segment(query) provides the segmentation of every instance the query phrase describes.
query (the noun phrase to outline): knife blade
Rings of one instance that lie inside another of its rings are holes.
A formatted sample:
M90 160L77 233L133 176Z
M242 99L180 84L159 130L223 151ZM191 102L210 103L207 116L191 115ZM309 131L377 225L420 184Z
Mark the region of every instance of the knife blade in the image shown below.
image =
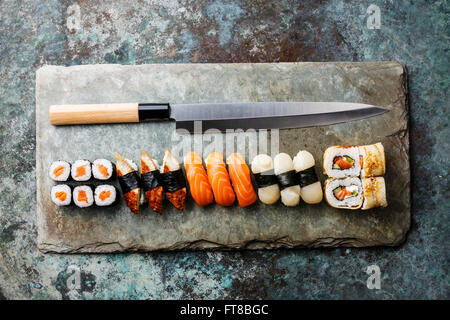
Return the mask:
M358 103L338 102L242 102L240 103L209 103L187 104L151 103L88 104L74 105L52 105L49 109L49 118L52 125L107 123L116 123L137 122L151 120L175 120L177 129L182 128L195 134L194 121L202 121L201 131L215 128L223 132L227 129L246 129L297 128L335 124L363 119L379 115L389 111L388 109L378 106Z

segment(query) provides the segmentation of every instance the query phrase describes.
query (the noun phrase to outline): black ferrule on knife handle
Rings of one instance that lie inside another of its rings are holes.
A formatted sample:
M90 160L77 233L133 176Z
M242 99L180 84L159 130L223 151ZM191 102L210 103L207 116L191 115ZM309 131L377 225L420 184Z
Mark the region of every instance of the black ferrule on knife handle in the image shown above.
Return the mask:
M139 121L148 120L153 119L151 120L160 119L169 119L170 117L170 107L169 103L139 103L138 108L139 117Z

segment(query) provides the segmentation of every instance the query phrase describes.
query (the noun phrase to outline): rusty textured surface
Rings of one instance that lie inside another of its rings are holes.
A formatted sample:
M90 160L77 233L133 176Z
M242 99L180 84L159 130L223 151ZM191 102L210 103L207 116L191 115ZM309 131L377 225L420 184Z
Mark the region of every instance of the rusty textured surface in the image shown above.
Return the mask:
M133 1L69 1L26 1L6 0L0 2L0 60L0 177L0 298L64 299L103 298L169 299L182 298L291 298L295 299L336 298L449 298L448 239L449 232L448 175L448 90L449 76L447 28L449 14L447 1L376 1L381 11L381 29L367 29L367 10L372 1L284 1L270 2L253 0L231 1ZM406 242L398 248L208 252L101 255L44 255L36 249L37 229L35 222L35 71L45 64L65 65L107 63L133 64L187 62L365 61L403 61L408 71L412 183L412 224ZM367 290L365 267L376 263L382 271L382 290ZM82 287L71 291L66 282L74 273L74 266L80 269Z

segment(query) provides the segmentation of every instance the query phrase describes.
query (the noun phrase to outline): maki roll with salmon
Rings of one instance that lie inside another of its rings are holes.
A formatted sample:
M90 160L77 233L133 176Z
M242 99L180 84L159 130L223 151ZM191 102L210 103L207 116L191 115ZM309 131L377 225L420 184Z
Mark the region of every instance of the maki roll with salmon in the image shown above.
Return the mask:
M242 207L246 207L256 202L258 198L254 190L251 180L250 174L250 170L242 156L238 153L232 153L227 159L228 169L232 184L234 190L237 197L239 206Z
M74 188L73 193L73 200L75 205L80 208L84 208L91 207L94 203L94 195L91 186L87 185L82 185Z
M212 152L207 158L205 162L207 171L208 179L212 188L214 196L215 202L221 206L231 206L235 201L235 194L231 185L230 178L223 157L222 153L216 152Z
M281 200L284 205L289 206L295 206L299 204L300 198L300 187L296 175L293 162L291 158L287 153L281 153L274 157L274 172L277 178L280 187L281 193Z
M326 149L323 158L323 164L324 174L332 178L356 177L360 175L361 167L360 163L359 150L358 146L350 146L346 147L340 146L333 146Z
M294 167L296 171L297 178L300 186L300 195L304 202L310 204L317 204L321 202L323 198L322 186L319 180L315 171L315 160L312 154L305 150L300 150L297 154L293 159Z
M124 198L126 204L133 214L139 214L140 194L141 196L140 179L137 170L137 166L131 161L123 157L123 156L116 152L114 156L116 160L116 167L117 175L119 182Z
M71 171L71 175L73 180L78 181L85 182L91 179L92 175L92 171L91 164L88 160L76 160L72 165Z
M105 184L103 185L98 185L95 189L94 193L94 197L95 205L101 207L107 207L116 205L118 202L117 191L116 187L112 185Z
M357 209L361 208L363 201L363 193L361 181L358 177L350 177L343 179L336 179L330 178L326 180L324 185L325 193L325 198L328 204L332 207L342 209Z
M206 172L203 166L203 162L201 157L198 153L194 152L189 152L184 158L184 163L186 174L187 179L189 184L189 189L192 197L196 203L200 207L204 207L212 203L214 199L213 196L213 192Z
M261 202L265 204L274 204L279 200L280 196L280 190L276 176L275 177L273 162L271 157L265 154L258 154L252 161L251 165L251 169L255 178L256 183L258 187L258 196Z
M157 213L162 214L162 208L164 193L160 172L157 163L144 151L142 151L141 158L141 183L145 196L150 207Z
M362 178L362 182L363 196L364 200L361 209L366 210L377 207L387 207L388 203L387 204L385 181L383 177L372 177L368 178Z
M374 144L370 145L358 146L360 156L361 174L362 178L384 175L386 167L385 156L384 148L381 142Z
M166 196L171 203L180 211L184 209L185 200L186 196L186 180L183 173L180 165L178 161L175 157L170 151L166 149L161 170L161 179Z
M92 173L94 178L101 181L107 181L113 179L115 171L115 168L112 162L106 159L96 159L92 164Z
M59 182L65 182L69 180L71 173L71 165L67 161L59 160L58 161L54 161L50 166L49 171L49 175L52 180Z
M71 187L65 184L59 184L54 186L53 186L51 190L51 199L54 204L58 206L69 206L72 202L72 192Z

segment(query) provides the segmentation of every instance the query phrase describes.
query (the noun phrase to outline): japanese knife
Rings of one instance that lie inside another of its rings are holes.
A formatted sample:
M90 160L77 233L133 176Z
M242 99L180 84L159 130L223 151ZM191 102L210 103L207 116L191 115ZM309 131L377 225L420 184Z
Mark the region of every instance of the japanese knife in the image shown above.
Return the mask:
M56 125L105 123L129 123L150 120L175 120L177 129L182 128L194 133L198 130L194 126L194 121L201 121L201 132L213 128L222 131L229 129L248 129L295 128L328 125L363 119L382 114L390 110L379 106L358 103L336 102L243 102L241 103L209 103L187 104L150 103L81 104L77 105L53 105L49 107L49 116L51 124Z

